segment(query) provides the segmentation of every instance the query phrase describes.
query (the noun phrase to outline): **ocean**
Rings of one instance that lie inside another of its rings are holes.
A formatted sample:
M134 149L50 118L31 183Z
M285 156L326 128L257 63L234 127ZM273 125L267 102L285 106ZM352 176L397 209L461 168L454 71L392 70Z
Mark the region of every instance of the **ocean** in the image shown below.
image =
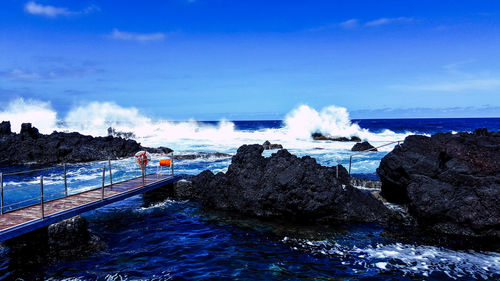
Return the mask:
M106 244L106 248L89 256L48 264L13 266L9 263L8 248L0 249L0 279L14 279L18 277L27 280L37 278L51 280L389 280L500 280L500 253L483 247L462 248L449 243L441 244L395 235L389 230L370 224L354 224L336 227L291 225L280 221L262 221L229 213L202 210L196 202L167 200L147 206L141 196L136 196L85 214L91 229ZM353 142L336 142L314 141L310 138L311 132L319 131L336 136L358 136L377 146L389 142L402 140L411 133L428 135L440 132L472 131L478 127L500 132L500 118L420 119L373 119L351 120L335 107L331 112L311 112L306 109L299 109L284 120L264 121L172 122L152 122L148 120L115 127L120 131L133 132L143 145L166 146L174 149L177 155L193 154L201 152L220 152L233 154L240 145L247 143L262 143L267 140L280 144L299 156L310 155L323 165L348 164ZM47 193L56 193L62 189L61 166L47 171L5 178L6 205L31 198L38 190L38 177L43 174ZM100 185L102 170L107 161L68 165L68 182L70 193ZM216 172L225 171L232 160L228 157L175 161L176 173L194 175L206 169ZM375 152L352 157L352 174L377 179L375 171L381 159L393 148L394 144ZM139 170L132 158L112 161L114 182L138 174ZM105 124L98 127L72 127L67 130L75 130L94 135L105 134ZM2 173L31 168L27 166L3 167ZM153 155L154 161L162 156ZM266 151L268 157L274 151Z

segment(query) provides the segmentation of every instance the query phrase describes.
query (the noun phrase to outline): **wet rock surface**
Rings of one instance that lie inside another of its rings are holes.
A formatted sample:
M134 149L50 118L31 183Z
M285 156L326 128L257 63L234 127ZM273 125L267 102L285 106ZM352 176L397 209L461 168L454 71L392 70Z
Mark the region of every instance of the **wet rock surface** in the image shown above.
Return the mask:
M390 153L383 158L377 171L382 183L382 195L389 201L407 205L410 213L417 221L421 227L440 233L476 237L491 237L500 238L500 133L489 132L483 128L470 133L439 133L429 137L416 135L407 137L402 145L397 147Z
M344 137L336 137L326 136L321 133L316 133L318 132L314 133L310 136L314 139L312 140L331 141L350 142L361 142L361 140L359 137L355 136L351 136L350 138Z
M368 151L368 150L376 152L377 151L378 151L375 147L368 142L366 141L358 143L357 143L352 147L351 151Z
M387 220L391 213L380 201L376 199L368 192L361 191L349 185L349 177L345 168L339 164L339 178L336 177L336 167L327 167L319 165L314 158L307 156L299 158L285 150L280 150L267 158L262 156L263 145L242 145L233 157L227 172L214 174L207 170L190 179L191 183L186 183L174 185L174 193L178 199L193 199L199 201L203 206L214 209L228 211L236 211L240 213L262 218L277 218L300 222L342 223L347 222L382 222Z
M2 122L0 126L0 165L7 165L33 163L40 164L53 164L65 162L70 163L85 162L120 158L133 156L138 151L143 150L147 150L153 153L163 153L172 152L167 148L145 148L133 140L110 136L106 137L95 137L83 135L75 132L71 133L55 132L49 135L40 134L38 130L29 123L23 123L19 134L10 132L10 122Z
M173 158L175 160L191 160L200 159L219 158L228 158L232 156L232 155L224 153L216 152L197 152L199 153L188 154L178 155L174 155Z
M82 216L76 216L71 218L34 231L12 239L5 241L4 245L9 248L8 253L10 260L10 266L14 271L17 267L24 268L28 265L35 266L41 264L45 264L61 260L70 260L89 255L96 251L103 250L105 246L96 235L92 234L88 228L88 222Z
M265 151L266 150L272 150L277 149L281 149L284 147L280 144L273 144L268 141L265 141L262 145Z

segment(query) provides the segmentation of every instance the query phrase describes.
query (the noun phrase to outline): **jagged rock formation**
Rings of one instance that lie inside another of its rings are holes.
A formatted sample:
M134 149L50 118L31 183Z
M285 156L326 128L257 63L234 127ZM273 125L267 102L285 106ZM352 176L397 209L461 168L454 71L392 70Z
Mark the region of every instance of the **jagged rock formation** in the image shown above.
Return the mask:
M190 154L174 155L173 158L175 160L192 160L196 159L221 158L228 158L232 156L229 154L217 152L199 152L197 153Z
M126 132L116 131L116 129L112 127L110 127L106 130L108 131L108 136L119 137L126 139L133 139L136 137L134 133L130 132Z
M488 132L485 128L469 133L439 133L429 137L416 135L407 137L402 145L397 147L390 153L383 158L377 171L382 183L382 194L388 201L397 203L408 204L410 214L415 217L420 226L441 233L482 237L492 237L500 238L500 133Z
M336 176L336 167L327 167L319 165L314 158L307 156L299 158L285 150L280 150L267 159L261 155L265 147L257 145L242 145L233 157L227 172L214 175L211 171L205 171L190 179L192 184L180 184L174 185L174 193L178 198L187 199L194 199L201 202L203 206L220 210L235 211L245 214L262 218L279 218L292 221L305 222L339 223L350 222L384 222L390 215L390 211L379 201L370 194L356 189L349 184L349 177L345 168L339 165L339 177Z
M357 143L352 147L351 151L364 151L369 150L374 152L378 151L377 149L368 142L366 141L358 143Z
M262 145L265 151L266 150L272 150L277 149L281 149L284 147L280 144L271 144L269 141L265 141Z
M154 153L167 153L173 151L168 148L145 148L135 141L110 136L106 137L95 137L83 135L75 132L71 133L54 132L49 135L40 134L37 128L33 127L30 123L23 123L19 134L11 132L10 122L3 121L0 125L0 165L6 165L32 163L41 164L52 164L64 162L72 163L111 159L133 156L137 151L144 150Z
M351 142L361 142L361 140L359 137L355 136L351 136L350 138L344 137L334 137L326 136L321 133L315 132L317 133L314 133L310 136L315 140L328 141L332 141Z

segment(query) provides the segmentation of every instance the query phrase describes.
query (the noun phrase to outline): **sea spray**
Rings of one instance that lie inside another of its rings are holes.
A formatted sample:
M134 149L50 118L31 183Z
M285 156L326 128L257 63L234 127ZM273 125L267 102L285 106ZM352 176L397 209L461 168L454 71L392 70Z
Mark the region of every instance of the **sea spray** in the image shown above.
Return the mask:
M285 148L294 149L313 149L319 147L332 150L349 150L353 143L323 142L314 142L311 138L311 134L318 131L324 134L341 137L357 136L372 142L385 142L403 139L407 134L400 134L387 130L377 133L361 128L350 120L348 112L346 108L331 106L326 107L318 111L306 105L302 105L287 114L282 127L251 130L238 130L232 121L222 120L215 124L209 124L192 120L177 122L151 118L134 107L124 107L111 102L92 102L72 108L66 116L62 118L51 108L50 103L32 100L17 99L11 101L5 110L0 113L0 119L11 121L13 131L19 131L21 122L30 122L43 133L50 133L55 130L69 132L75 131L92 136L107 136L109 126L118 131L132 133L141 144L147 146L168 146L177 151L209 151L234 152L240 145L248 143L261 143L266 140L283 144Z

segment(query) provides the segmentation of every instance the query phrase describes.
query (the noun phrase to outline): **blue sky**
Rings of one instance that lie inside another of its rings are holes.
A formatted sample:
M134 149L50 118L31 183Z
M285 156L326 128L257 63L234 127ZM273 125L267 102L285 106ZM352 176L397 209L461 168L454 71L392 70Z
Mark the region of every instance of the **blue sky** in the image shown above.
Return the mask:
M94 101L113 101L122 106L133 106L150 116L181 120L193 117L200 120L237 119L278 119L298 105L306 104L319 109L329 105L346 106L354 118L409 117L467 117L500 116L500 1L249 1L195 0L131 1L3 0L0 4L0 106L17 97L51 102L53 108L63 114L72 107Z

